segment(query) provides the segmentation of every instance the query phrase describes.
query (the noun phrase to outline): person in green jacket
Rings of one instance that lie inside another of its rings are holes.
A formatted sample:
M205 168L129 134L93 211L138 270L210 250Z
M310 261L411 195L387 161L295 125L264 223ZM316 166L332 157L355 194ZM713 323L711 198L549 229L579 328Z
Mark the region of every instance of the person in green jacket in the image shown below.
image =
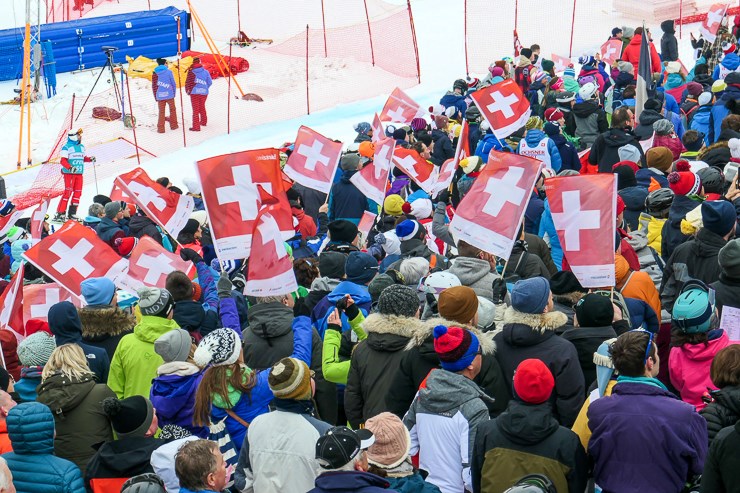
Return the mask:
M322 358L322 371L326 380L333 383L346 384L350 365L350 354L343 355L341 350L342 334L342 325L339 310L335 309L327 320L327 329L324 335ZM366 339L367 335L361 326L365 318L349 294L345 295L346 305L344 311L347 316L352 332L352 347L358 342Z
M142 316L140 321L134 328L133 333L125 336L121 339L117 347L111 364L107 383L120 400L136 395L149 398L152 381L157 375L157 368L163 364L163 359L154 351L154 342L165 333L178 328L177 324L173 319L174 302L170 293L165 289L147 287L138 290L139 306Z

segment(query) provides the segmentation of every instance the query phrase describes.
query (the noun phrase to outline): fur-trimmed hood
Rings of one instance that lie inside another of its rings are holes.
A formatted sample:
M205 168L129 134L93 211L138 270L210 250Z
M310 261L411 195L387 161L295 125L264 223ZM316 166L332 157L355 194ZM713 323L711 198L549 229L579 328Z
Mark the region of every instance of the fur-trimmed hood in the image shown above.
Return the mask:
M573 307L580 299L584 297L587 293L579 292L574 292L557 295L553 295L553 300L558 303L571 307Z
M507 307L504 314L504 321L505 327L515 325L522 325L530 327L536 332L543 333L547 331L554 331L567 323L567 316L563 313L555 311L541 314L530 314L521 312L516 310L512 307Z
M84 339L94 341L131 332L136 324L136 321L134 316L125 312L117 307L85 307L78 309L78 312L82 327L82 336Z
M416 347L420 347L432 337L434 327L438 325L453 326L463 327L471 332L478 338L483 354L495 354L496 346L493 340L493 333L484 333L479 330L468 325L465 325L450 321L440 317L435 317L422 322L423 326L417 331L413 335L406 346L406 350L410 350Z
M362 327L367 333L366 344L375 351L382 352L395 352L404 350L406 347L410 338L417 332L423 329L425 323L416 318L404 317L372 313L362 322Z

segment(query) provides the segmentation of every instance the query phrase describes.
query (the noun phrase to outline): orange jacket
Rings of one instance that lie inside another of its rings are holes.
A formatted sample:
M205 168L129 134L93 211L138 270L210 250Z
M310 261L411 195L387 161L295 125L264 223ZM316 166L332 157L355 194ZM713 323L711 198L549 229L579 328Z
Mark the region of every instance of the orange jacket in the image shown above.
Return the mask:
M0 454L4 454L4 453L13 451L12 446L7 430L7 423L5 419L1 419L0 422Z
M647 303L655 312L658 317L660 317L661 309L660 297L654 283L648 273L631 270L626 259L621 254L617 254L615 258L615 271L617 283L616 287L624 297L639 299Z

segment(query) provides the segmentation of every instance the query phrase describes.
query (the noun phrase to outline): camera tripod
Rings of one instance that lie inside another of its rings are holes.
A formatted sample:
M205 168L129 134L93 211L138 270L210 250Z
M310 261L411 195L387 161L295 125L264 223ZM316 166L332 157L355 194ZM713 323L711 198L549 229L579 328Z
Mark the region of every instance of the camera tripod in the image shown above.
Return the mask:
M116 98L116 103L122 115L122 118L125 118L125 107L123 101L123 94L122 90L119 86L116 77L114 68L115 64L113 58L113 53L119 49L117 47L109 46L100 47L106 56L106 62L101 69L97 78L85 100L82 105L78 114L75 118L75 122L78 119L101 78L102 74L106 72L106 68L110 70L110 75Z

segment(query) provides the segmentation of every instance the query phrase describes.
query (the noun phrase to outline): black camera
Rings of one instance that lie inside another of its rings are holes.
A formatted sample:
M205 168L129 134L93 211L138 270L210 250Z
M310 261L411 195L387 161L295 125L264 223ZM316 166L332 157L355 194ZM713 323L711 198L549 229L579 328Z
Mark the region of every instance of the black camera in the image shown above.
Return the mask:
M101 50L107 53L111 53L117 51L118 51L118 49L117 47L109 46L103 46L102 45Z

